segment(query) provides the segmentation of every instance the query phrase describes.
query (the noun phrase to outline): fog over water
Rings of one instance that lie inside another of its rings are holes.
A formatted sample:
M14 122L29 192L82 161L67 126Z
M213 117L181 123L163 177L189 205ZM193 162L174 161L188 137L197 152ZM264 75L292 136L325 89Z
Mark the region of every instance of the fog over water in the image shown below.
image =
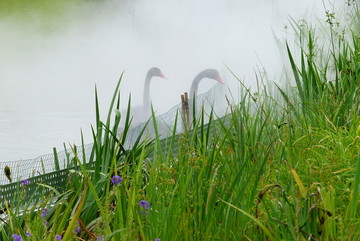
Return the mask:
M258 67L267 69L270 79L275 80L279 74L282 66L273 36L273 32L281 38L292 38L290 30L283 27L288 24L289 16L297 20L303 18L319 21L324 19L324 1L316 0L290 1L286 0L200 0L116 1L95 1L82 5L70 6L67 13L60 15L58 21L52 20L48 22L30 11L23 15L0 17L0 123L0 162L22 159L28 159L52 152L52 146L62 150L63 142L80 144L80 127L83 130L86 144L92 141L90 125L94 123L95 116L94 99L94 88L96 83L99 93L102 112L104 116L119 76L125 70L121 88L123 108L131 91L133 105L141 104L145 76L148 68L158 66L166 76L167 80L156 78L151 83L151 93L153 104L158 113L162 113L179 103L181 93L190 90L191 83L196 74L206 68L214 68L218 70L234 95L238 92L239 84L227 69L226 65L248 85L253 85L255 79L254 70ZM199 87L199 92L204 92L214 84L214 80L204 80Z

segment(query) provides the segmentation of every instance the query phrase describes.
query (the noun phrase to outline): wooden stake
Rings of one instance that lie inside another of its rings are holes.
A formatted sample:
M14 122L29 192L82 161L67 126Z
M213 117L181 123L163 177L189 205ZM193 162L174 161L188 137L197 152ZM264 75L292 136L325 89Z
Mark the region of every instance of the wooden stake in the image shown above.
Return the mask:
M190 123L189 108L189 104L188 93L186 92L182 95L181 96L182 109L182 113L183 119L184 127L187 131L190 127Z
M190 129L190 117L189 106L189 102L188 93L186 92L184 93L185 97L185 105L186 103L185 107L186 106L185 110L185 114L187 126L188 129Z

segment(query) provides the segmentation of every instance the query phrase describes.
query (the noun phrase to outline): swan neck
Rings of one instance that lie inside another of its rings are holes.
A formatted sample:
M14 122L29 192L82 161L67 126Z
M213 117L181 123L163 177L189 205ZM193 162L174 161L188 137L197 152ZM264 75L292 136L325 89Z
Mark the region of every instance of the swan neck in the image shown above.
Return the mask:
M145 79L144 91L143 98L143 105L145 109L146 110L150 109L151 104L150 93L150 82L153 76L152 75L148 73Z
M192 98L196 97L198 89L198 86L202 78L202 77L199 73L194 79L192 83L189 95L189 99L194 99Z

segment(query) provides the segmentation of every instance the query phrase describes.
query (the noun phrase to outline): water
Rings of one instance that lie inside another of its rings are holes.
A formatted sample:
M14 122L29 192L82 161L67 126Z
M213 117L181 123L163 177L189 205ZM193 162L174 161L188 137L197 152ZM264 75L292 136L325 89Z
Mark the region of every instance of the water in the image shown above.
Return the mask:
M80 126L85 130L90 129L90 123L93 118L93 112L80 112L76 113L66 112L43 112L39 111L35 112L25 111L21 112L15 111L13 112L0 112L0 125L1 131L0 136L1 150L1 161L8 161L20 159L29 159L34 158L43 154L51 153L54 146L59 150L63 150L63 142L69 144L80 143ZM92 138L86 138L86 143L90 142Z
M42 154L51 153L54 146L61 151L64 142L80 144L80 129L84 131L85 143L92 141L90 125L94 123L94 86L98 87L103 117L105 114L114 88L121 72L126 70L122 86L122 107L126 107L126 101L131 91L133 104L141 104L143 81L148 68L155 66L160 67L169 80L154 80L151 85L151 94L155 108L161 113L180 102L180 95L190 89L191 81L197 73L206 68L217 68L235 96L239 85L237 81L226 68L225 63L248 85L255 83L254 70L256 65L266 68L272 76L276 75L281 65L278 52L274 44L272 31L286 38L287 33L284 27L287 23L288 15L298 18L306 14L324 12L319 1L303 1L296 7L284 0L263 0L255 4L251 1L229 1L219 3L218 1L166 1L152 3L141 1L109 1L86 5L69 10L69 15L60 16L58 22L53 20L45 25L46 19L30 14L23 16L0 18L0 31L7 34L0 35L0 162L34 158ZM205 92L214 82L206 79L200 86L199 92ZM207 11L203 10L203 4L207 4Z

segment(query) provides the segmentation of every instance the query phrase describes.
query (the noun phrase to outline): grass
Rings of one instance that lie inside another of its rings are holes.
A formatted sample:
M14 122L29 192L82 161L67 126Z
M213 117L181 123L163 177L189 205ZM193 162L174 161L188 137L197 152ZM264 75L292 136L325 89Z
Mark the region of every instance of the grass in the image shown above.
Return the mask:
M2 0L0 3L0 8L1 18L12 17L18 17L31 18L31 15L36 15L40 18L48 18L52 17L56 18L64 16L64 11L69 10L70 7L77 7L79 4L85 2L82 0L78 0L72 1L68 0L58 1L57 0L50 2L42 0L31 0L33 1L19 0L15 1L9 0Z
M91 16L99 13L94 10L98 8L99 1L73 0L54 0L50 1L44 0L0 0L0 19L5 25L9 22L11 22L11 29L18 29L22 31L32 31L33 34L40 33L42 37L68 30L74 23L82 22L87 22L90 14L90 18ZM87 15L84 14L85 11Z
M130 112L124 118L119 111L120 97L118 93L121 81L116 86L106 122L99 119L99 105L96 100L96 112L97 122L93 130L94 143L93 152L89 160L85 160L85 156L76 156L75 160L80 168L70 173L65 191L59 192L55 189L35 205L27 205L31 200L23 200L25 213L17 207L7 206L8 217L0 228L0 240L16 240L12 235L20 235L24 240L63 240L290 240L360 240L360 97L360 49L359 36L354 33L349 41L333 33L329 39L331 48L327 50L319 41L313 28L297 32L302 40L299 57L295 56L294 52L289 46L285 46L289 59L291 75L287 75L288 82L294 81L295 87L278 86L278 95L268 95L265 87L255 96L245 88L240 104L231 106L229 115L217 120L213 114L208 124L204 124L204 113L200 113L192 129L178 135L174 135L164 142L158 136L153 140L141 141L141 135L131 150L123 149L127 133L131 125ZM121 118L127 119L122 135L116 135ZM114 179L121 176L121 183L114 184ZM156 131L157 123L149 121L149 125L153 124ZM26 184L19 192L26 193ZM329 31L334 31L333 26L329 24Z

